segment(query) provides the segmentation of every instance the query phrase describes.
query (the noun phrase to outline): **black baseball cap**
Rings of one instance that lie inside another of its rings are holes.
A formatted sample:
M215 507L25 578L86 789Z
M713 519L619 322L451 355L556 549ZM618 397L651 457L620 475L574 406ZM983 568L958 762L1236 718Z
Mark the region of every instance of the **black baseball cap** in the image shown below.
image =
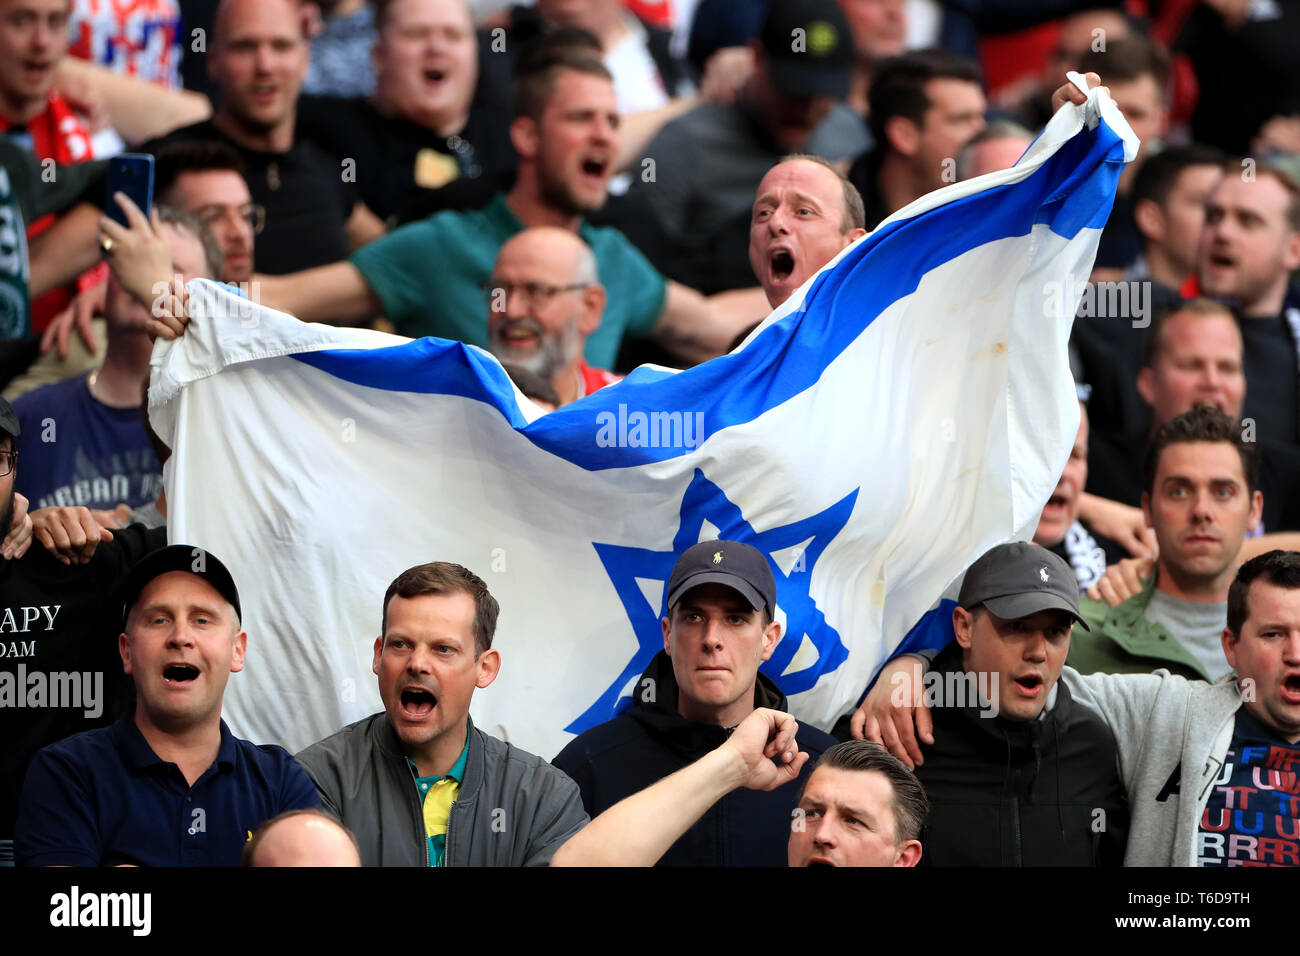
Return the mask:
M667 607L671 610L688 590L702 584L717 583L731 588L741 594L756 611L764 609L774 615L776 603L776 587L771 568L765 556L753 546L734 541L716 540L698 543L685 551L676 563L668 581Z
M853 52L850 28L837 0L771 0L760 33L760 41L765 53L769 74L776 91L789 96L829 96L838 100L848 95L853 65Z
M20 428L18 420L10 402L0 396L0 430L16 441L20 433Z
M223 563L210 552L186 544L174 544L155 551L141 559L127 575L120 592L123 604L122 618L124 626L131 609L147 585L161 575L175 571L187 572L202 578L233 606L236 615L242 617L242 613L237 589L230 573Z
M957 601L958 605L967 609L981 604L999 618L1018 619L1046 610L1066 611L1086 630L1091 630L1079 611L1079 590L1074 572L1064 560L1056 554L1030 542L1013 542L996 546L977 559L967 570Z

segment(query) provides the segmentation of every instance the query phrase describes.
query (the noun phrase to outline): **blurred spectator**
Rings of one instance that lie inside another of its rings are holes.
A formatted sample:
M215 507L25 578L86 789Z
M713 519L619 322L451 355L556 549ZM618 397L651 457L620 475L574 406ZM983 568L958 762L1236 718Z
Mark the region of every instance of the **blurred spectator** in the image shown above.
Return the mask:
M1167 313L1157 312L1147 333L1140 374L1136 375L1136 390L1149 413L1130 416L1124 429L1093 429L1089 457L1089 491L1095 495L1131 506L1140 504L1143 489L1141 469L1142 451L1156 432L1168 422L1202 404L1210 404L1232 419L1240 418L1247 393L1248 376L1242 373L1242 331L1226 306L1205 298L1186 303ZM1300 452L1282 442L1260 437L1255 439L1260 448L1261 466L1257 486L1264 492L1263 528L1269 531L1300 530Z
M1169 148L1149 156L1139 167L1130 196L1135 224L1143 242L1143 253L1128 269L1125 279L1150 278L1172 289L1180 289L1195 272L1197 249L1204 224L1206 199L1223 173L1223 156L1209 147L1190 146Z
M217 139L231 144L244 160L246 180L254 201L266 210L266 223L259 254L259 269L274 275L335 261L352 249L383 234L383 226L357 197L355 187L344 181L344 170L320 149L295 134L295 109L309 54L297 0L227 0L219 7L206 59L215 84L221 91L220 103L212 119L181 128L143 148L151 153L180 140Z
M509 183L516 159L508 135L508 116L475 101L478 55L474 30L463 0L385 0L375 5L377 40L372 53L377 86L369 100L303 96L298 103L299 134L321 146L346 168L351 165L361 197L369 209L385 221L409 221L445 209L474 209L486 204L494 193Z
M884 218L916 199L956 179L956 159L963 146L984 128L986 102L980 87L978 69L975 63L939 49L912 51L879 66L870 93L870 122L875 148L856 159L848 176L860 192L865 204L867 229L874 229Z
M6 134L10 140L32 151L38 160L52 160L61 165L83 162L121 148L121 142L110 134L111 142L95 139L88 125L54 86L56 68L68 51L68 0L0 0L0 133ZM35 297L31 304L31 328L40 333L55 315L68 305L76 291L102 283L105 273L98 267L79 277L74 283ZM53 224L53 216L28 221L27 239L34 238Z
M588 246L574 233L554 227L537 227L522 231L502 245L494 270L483 288L489 304L489 336L491 352L503 363L511 363L546 378L555 389L561 407L622 378L608 371L593 367L582 358L586 340L599 327L606 300L605 290L598 281L596 259Z
M131 509L155 501L161 488L161 473L140 420L140 382L148 373L153 346L149 309L137 301L110 275L107 300L107 346L102 366L90 373L38 388L21 396L13 405L24 434L19 446L24 466L17 488L39 508L76 505L109 511L124 503ZM210 232L194 214L163 211L164 231L171 243L173 269L184 278L212 276L211 262L221 255Z
M622 714L577 736L552 761L578 783L587 814L594 818L622 800L687 766L726 741L732 731L759 707L785 712L789 703L773 681L758 671L780 640L782 625L772 619L776 606L776 586L768 559L754 547L734 541L715 540L696 543L678 559L665 586L664 650L656 654L635 684L632 706ZM798 777L771 791L737 790L722 799L672 845L658 862L671 866L782 866L781 838L788 833L800 782L812 771L809 764ZM804 722L796 730L799 747L814 760L836 743L829 735Z
M1300 184L1282 171L1249 160L1228 164L1206 203L1205 224L1199 243L1197 276L1201 293L1231 302L1239 320L1244 342L1244 368L1250 392L1242 415L1256 423L1260 438L1300 446L1300 388L1296 387L1300 370L1300 297L1290 286L1290 273L1300 267Z
M666 274L689 284L703 284L700 275L716 271L713 264L744 241L745 232L737 226L747 218L755 190L763 176L783 154L794 151L814 153L832 161L847 161L869 144L861 120L839 101L848 93L853 57L847 23L834 0L775 0L765 20L760 40L753 43L754 71L733 105L705 102L666 126L650 143L625 200L637 214L624 216L626 233ZM791 36L807 35L807 51L792 50ZM738 253L732 261L745 262Z
M159 204L182 212L193 213L207 226L220 249L221 270L204 274L231 283L248 282L253 275L255 238L264 226L265 210L254 204L243 175L244 165L239 153L227 143L214 139L177 141L159 149L156 155L155 194Z
M1257 2L1207 2L1196 5L1174 47L1189 54L1198 81L1199 93L1190 125L1194 140L1234 153L1247 154L1260 130L1274 117L1294 117L1300 113L1300 71L1296 67L1296 51L1300 49L1300 6L1288 0L1261 0Z
M853 72L849 92L845 100L846 105L861 116L867 116L869 109L868 94L876 67L883 61L900 55L904 52L907 36L907 0L838 0L851 30L853 45Z
M1018 124L1008 120L995 119L968 141L958 154L956 169L958 180L962 181L1013 167L1034 139L1034 135Z
M233 737L220 715L227 681L244 666L247 635L241 628L239 595L230 573L215 555L178 543L145 557L132 570L123 585L124 609L119 647L123 667L137 690L135 712L104 729L87 731L43 749L31 763L23 787L15 833L15 859L22 866L237 865L248 834L286 809L319 807L320 799L306 774L280 746L255 744Z
M1073 636L1067 662L1082 673L1144 673L1162 667L1192 679L1216 680L1229 671L1220 640L1226 621L1228 589L1235 574L1242 542L1260 520L1263 499L1258 487L1258 452L1254 444L1242 440L1239 422L1210 406L1200 406L1168 421L1154 433L1144 459L1142 508L1159 546L1156 571L1142 592L1113 607L1104 601L1085 599L1080 608L1092 631Z
M543 19L553 25L586 29L598 38L603 50L602 60L612 75L620 114L633 113L662 107L670 100L690 91L685 67L670 52L670 33L665 29L651 25L627 9L621 0L537 0L537 10Z
M360 853L355 838L349 830L334 818L320 810L305 809L287 811L266 822L251 836L242 853L241 864L250 867L361 867Z
M1094 72L1103 77L1113 99L1139 140L1139 151L1136 160L1126 165L1120 177L1117 196L1101 238L1096 261L1096 267L1126 270L1142 255L1141 236L1134 222L1131 188L1140 164L1162 148L1161 140L1166 130L1171 66L1168 53L1153 41L1136 36L1109 41L1103 48L1086 53L1079 60L1079 73Z
M55 166L52 181L42 176L46 169L29 150L25 149L8 136L0 135L0 219L9 231L0 238L0 342L21 339L30 333L30 293L39 294L75 276L80 268L93 263L98 253L94 239L98 214L87 206L90 215L80 217L81 251L77 251L70 240L51 245L37 240L30 248L22 238L26 224L52 218L88 198L97 203L103 201L105 164L97 162L66 167Z
M584 357L595 366L609 368L624 335L650 336L688 361L699 361L720 353L763 307L757 290L705 299L694 291L664 280L618 231L589 227L582 217L603 205L618 143L618 116L608 72L599 61L566 53L521 78L511 137L519 157L517 181L508 193L496 197L486 208L472 213L445 212L405 227L357 252L348 262L262 282L263 301L306 320L357 321L382 312L404 335L437 335L488 347L487 305L481 291L503 242L524 228L551 224L574 231L592 248L608 298L602 324L588 340ZM439 268L429 268L430 256L437 257Z
M1062 19L1056 44L1038 76L1027 82L1015 84L1002 91L997 98L995 106L1030 129L1040 129L1052 117L1052 91L1068 71L1077 70L1080 60L1087 52L1104 50L1111 43L1134 35L1133 25L1121 10L1099 7L1071 13Z
M179 67L183 56L180 5L175 0L73 0L70 19L71 41L69 53L73 56L110 68L115 72L175 88L180 86Z
M363 97L375 92L375 78L371 57L376 38L375 0L311 0L303 6L317 8L319 18L318 25L311 38L310 65L302 87L305 94L336 97Z
M855 187L824 160L815 156L797 154L785 157L761 179L754 202L749 233L749 262L772 308L778 306L845 247L865 234L863 202Z
M1080 402L1080 423L1072 449L1060 479L1043 509L1032 540L1036 544L1056 554L1067 562L1074 572L1081 591L1097 583L1108 565L1127 556L1118 545L1091 532L1078 518L1088 476L1089 426L1086 406Z

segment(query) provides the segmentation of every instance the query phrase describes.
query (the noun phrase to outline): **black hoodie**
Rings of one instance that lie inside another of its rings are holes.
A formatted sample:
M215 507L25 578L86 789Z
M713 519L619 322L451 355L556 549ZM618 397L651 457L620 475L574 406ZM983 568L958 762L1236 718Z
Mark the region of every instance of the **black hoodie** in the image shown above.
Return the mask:
M1074 866L1121 865L1127 841L1128 811L1113 736L1102 719L1074 701L1063 681L1057 680L1055 705L1036 720L1022 721L980 715L977 706L932 706L935 744L923 748L924 763L915 771L932 803L923 838L923 866ZM954 642L935 661L927 678L963 674L960 649Z
M695 761L723 743L733 729L686 719L677 712L678 690L670 658L660 650L636 684L633 706L613 719L583 733L565 747L552 763L577 782L587 814L594 817L614 804ZM713 805L660 859L659 866L786 866L790 826L799 788L822 752L837 742L832 736L801 722L796 735L799 748L810 756L798 779L769 792L738 788ZM787 699L770 679L759 673L755 690L755 706L787 711Z

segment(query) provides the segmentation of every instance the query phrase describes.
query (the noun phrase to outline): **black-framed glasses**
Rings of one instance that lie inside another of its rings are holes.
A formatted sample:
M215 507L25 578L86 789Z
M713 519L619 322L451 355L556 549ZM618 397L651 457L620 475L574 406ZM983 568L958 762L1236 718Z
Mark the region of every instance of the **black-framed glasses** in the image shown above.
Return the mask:
M518 291L524 298L526 304L531 308L544 308L554 297L562 292L574 291L587 288L589 283L573 283L559 285L531 282L517 284L498 280L489 279L480 286L490 310L503 312L512 293Z
M12 473L16 465L16 461L19 453L13 450L8 452L0 452L0 477L5 477Z

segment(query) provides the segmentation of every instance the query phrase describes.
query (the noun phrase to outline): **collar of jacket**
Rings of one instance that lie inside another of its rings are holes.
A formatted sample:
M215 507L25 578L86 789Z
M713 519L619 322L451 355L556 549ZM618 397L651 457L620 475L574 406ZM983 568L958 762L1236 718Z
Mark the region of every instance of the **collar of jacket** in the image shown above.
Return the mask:
M1158 571L1154 571L1144 584L1142 590L1113 607L1108 607L1104 601L1096 601L1085 597L1081 602L1081 611L1098 637L1112 641L1128 653L1136 656L1175 661L1192 669L1206 681L1211 680L1199 661L1164 627L1145 618L1145 613L1154 593Z
M979 706L944 707L940 709L974 725L1002 746L1009 746L1013 751L1041 749L1041 742L1054 725L1063 727L1067 725L1073 709L1073 697L1059 676L1053 688L1053 704L1040 717L1032 720L1014 720L998 716L986 716ZM934 661L932 672L944 679L950 674L965 674L959 645L954 640Z
M657 653L639 679L633 693L633 705L627 713L673 750L691 759L717 747L729 737L731 728L690 720L680 715L677 709L679 691L670 657L662 650ZM754 699L755 706L784 711L788 709L787 699L772 680L760 672L757 676Z
M456 803L460 803L473 799L481 788L484 776L484 748L480 732L474 727L471 717L466 716L466 729L469 746L464 780L461 782ZM406 765L406 755L394 728L385 713L372 727L373 744L389 759L401 765L405 774L410 777L410 772Z

